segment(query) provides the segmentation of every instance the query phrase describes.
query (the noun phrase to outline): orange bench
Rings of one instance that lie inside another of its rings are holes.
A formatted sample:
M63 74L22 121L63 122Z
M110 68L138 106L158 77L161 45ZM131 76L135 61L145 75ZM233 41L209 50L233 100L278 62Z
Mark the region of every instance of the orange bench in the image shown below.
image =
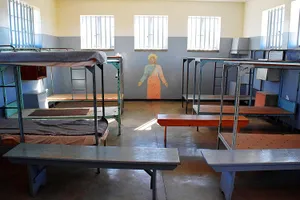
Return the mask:
M220 116L214 115L188 115L168 114L158 114L157 119L157 123L161 126L165 127L164 134L164 145L166 148L167 142L167 127L170 126L189 126L202 127L217 127L219 126ZM223 116L222 125L224 127L233 127L234 123L234 117L232 116ZM243 116L239 116L238 130L238 132L240 128L246 127L249 123L249 119Z

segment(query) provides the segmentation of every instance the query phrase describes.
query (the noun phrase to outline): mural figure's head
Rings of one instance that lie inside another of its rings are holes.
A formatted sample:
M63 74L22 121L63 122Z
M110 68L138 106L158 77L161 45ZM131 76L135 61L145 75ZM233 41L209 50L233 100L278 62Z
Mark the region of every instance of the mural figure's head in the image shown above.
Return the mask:
M148 57L149 64L156 64L157 62L157 55L155 54L150 54Z

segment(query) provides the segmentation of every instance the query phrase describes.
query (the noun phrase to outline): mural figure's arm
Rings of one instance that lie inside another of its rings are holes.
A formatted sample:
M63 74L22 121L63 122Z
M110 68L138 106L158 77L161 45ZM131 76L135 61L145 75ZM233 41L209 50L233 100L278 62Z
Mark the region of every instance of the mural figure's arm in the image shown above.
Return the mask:
M145 66L144 71L144 73L138 84L138 86L141 86L145 80L149 77L149 73L147 69L149 67Z
M168 84L164 76L162 68L160 65L157 65L157 68L160 79L165 86L168 87Z

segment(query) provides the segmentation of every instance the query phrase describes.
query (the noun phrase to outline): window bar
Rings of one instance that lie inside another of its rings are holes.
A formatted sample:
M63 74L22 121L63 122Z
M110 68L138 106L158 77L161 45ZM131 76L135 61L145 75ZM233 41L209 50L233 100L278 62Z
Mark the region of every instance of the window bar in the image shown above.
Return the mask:
M105 49L107 45L106 43L108 42L106 42L107 40L106 27L107 23L106 22L106 18L104 18L104 29L101 31L103 31L102 34L104 34L104 40L102 45Z
M278 9L275 9L274 14L274 23L275 21L274 26L275 33L274 36L274 45L276 48L277 50L279 47L277 43L278 39L277 38L280 34L279 35L279 31L278 27L279 29L279 25L278 16L279 16Z
M145 31L146 27L146 20L145 16L143 16L144 24L143 29L144 27L143 38L142 43L143 41L142 46L142 48L145 49L146 48L146 44L145 46L146 38L148 41L148 36L146 34L146 29Z
M12 7L11 9L12 0L9 0L8 5L9 9L8 10L10 18L10 31L11 43L13 43L13 37L12 22L12 17L13 19L12 12Z
M204 20L204 48L207 49L207 43L208 45L207 40L207 17L205 17Z
M98 17L95 16L95 47L98 48L99 48L98 41L98 33L99 35L98 29L98 25L97 20L98 22Z
M155 17L157 18L156 23L156 36L155 34L156 42L156 46L159 48L161 48L159 42L159 21L162 21L163 19L163 17Z
M270 36L271 30L271 11L268 11L268 22L267 27L268 27L266 39L267 39L266 42L266 47L269 48L270 46L270 40L271 34Z
M27 33L28 27L28 5L25 5L24 18L25 16L24 20L25 18L24 23L24 25L25 29L24 27L25 35L25 39L24 37L25 41L24 41L26 46L28 46L29 42L28 41L28 31Z
M198 17L196 17L193 19L195 27L193 40L194 45L193 48L192 46L193 50L197 50L200 49L201 37L201 33L200 26L202 26L198 23L200 23L200 18Z
M275 22L276 24L275 19L275 10L273 10L272 13L272 20L271 27L272 25L271 32L272 30L271 43L271 48L275 48L274 47L276 48L275 43L275 33L276 35L275 30Z
M20 35L19 18L19 12L18 14L19 3L17 0L15 4L16 5L15 14L17 15L15 15L17 19L16 22L17 22L16 25L17 23L16 30L18 32L17 36L16 40L17 39L16 43L18 44L15 46L20 47L20 37L19 39Z
M13 8L14 14L14 31L15 35L14 42L15 47L18 47L18 42L16 41L18 41L17 37L18 39L18 31L17 24L18 20L16 11L17 9L17 2L15 1L13 1L13 5L14 9Z
M205 23L205 19L204 17L200 17L200 22L201 26L200 29L201 33L200 31L201 39L201 45L200 43L201 47L201 50L205 50L205 26L204 28L205 24L204 21Z
M109 28L110 26L109 31L109 49L113 48L112 47L112 18L110 15L109 20Z
M90 18L89 22L90 20L90 47L93 48L93 33L92 29L93 31L93 26L92 22L93 16L88 17Z
M208 25L209 29L208 30L209 34L209 38L208 42L209 50L212 50L211 41L211 28L212 18L210 17L208 18L209 24Z
M165 29L164 28L167 21L167 18L164 16L163 15L162 22L163 22L162 29L163 36L162 43L162 49L165 49L166 47L166 42L165 39L166 41L166 36Z
M285 15L285 11L284 7L281 7L281 14L280 29L281 30L280 37L280 47L282 47L283 43L283 29L285 16L283 15Z
M21 35L20 33L21 38L21 42L23 47L25 47L24 36L24 23L23 25L24 21L24 19L23 12L24 14L23 8L24 10L24 4L22 3L20 3L20 15L21 29Z
M33 22L34 16L34 12L32 11L34 11L32 7L31 8L31 18L32 32L31 31L32 35L32 39L33 38L31 46L34 47L35 43L35 39L34 24L34 20Z
M100 39L99 44L99 49L100 47L103 43L102 36L102 31L101 33L102 27L102 22L100 17L98 18L99 20L99 33L98 31L99 37L99 41Z
M216 38L216 22L217 20L214 16L213 21L213 34L212 32L213 40L213 49L216 49L217 51Z

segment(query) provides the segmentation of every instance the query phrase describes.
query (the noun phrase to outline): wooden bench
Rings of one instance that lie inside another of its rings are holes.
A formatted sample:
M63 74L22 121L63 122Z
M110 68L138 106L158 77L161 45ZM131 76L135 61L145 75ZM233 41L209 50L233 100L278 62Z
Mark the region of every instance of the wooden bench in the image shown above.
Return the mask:
M168 114L158 114L157 119L157 123L161 126L165 127L164 134L164 147L168 146L167 145L167 127L170 126L181 126L210 127L217 127L219 126L220 116L212 115L188 115ZM234 117L232 116L223 116L222 125L224 127L233 127L234 123ZM249 124L249 120L245 117L240 115L239 120L238 129L245 127Z
M264 149L266 150L230 150L232 151L224 150L202 150L202 154L208 165L209 165L217 172L222 172L220 185L221 189L224 193L226 200L230 200L232 198L232 194L234 187L235 172L252 171L263 171L286 170L300 170L300 149L278 149L270 150Z
M179 157L177 149L140 148L120 147L83 146L78 146L34 144L27 144L21 143L3 156L7 158L13 163L24 164L28 165L30 193L33 197L36 195L40 187L46 184L46 166L70 166L74 167L97 168L129 169L144 170L150 175L151 179L150 184L152 191L153 200L156 200L156 170L174 170L180 163Z

